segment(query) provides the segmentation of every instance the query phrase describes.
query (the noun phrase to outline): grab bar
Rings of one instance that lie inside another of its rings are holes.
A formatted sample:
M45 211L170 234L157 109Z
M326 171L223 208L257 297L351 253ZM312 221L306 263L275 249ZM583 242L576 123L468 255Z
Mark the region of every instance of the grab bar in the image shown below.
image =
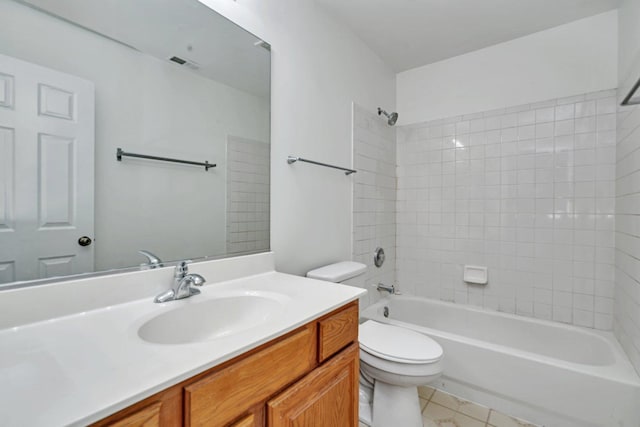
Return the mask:
M345 168L329 164L315 161L306 159L300 157L288 156L287 161L288 164L292 164L298 161L303 162L309 163L317 165L336 169L340 170L345 171L345 175L349 175L358 172L353 169Z
M118 161L122 161L122 157L129 157L147 159L169 162L184 164L194 165L199 166L204 166L206 171L217 166L216 164L212 164L207 161L203 163L199 162L162 157L142 154L131 153L123 151L121 148L117 148L116 157Z

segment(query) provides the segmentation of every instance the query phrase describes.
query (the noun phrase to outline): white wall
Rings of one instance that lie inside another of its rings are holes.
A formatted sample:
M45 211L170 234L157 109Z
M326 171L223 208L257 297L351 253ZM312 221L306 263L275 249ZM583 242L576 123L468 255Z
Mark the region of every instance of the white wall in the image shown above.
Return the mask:
M301 163L287 166L286 157L292 155L345 166L352 164L351 132L351 106L352 100L374 112L378 105L393 111L395 104L395 75L367 46L342 25L330 18L310 0L241 0L234 2L227 0L201 0L213 8L272 44L272 186L271 239L278 271L300 274L327 263L351 258L351 208L353 176L348 177L338 171Z
M637 24L640 20L640 2L633 0L621 0L619 9L618 20L619 55L618 68L618 81L620 90L626 95L633 85L640 77L640 25Z
M435 119L485 111L517 105L582 94L617 87L617 11L614 10L453 58L403 72L397 75L397 109L400 114L399 124L411 124Z
M269 139L269 112L266 100L204 78L42 13L13 1L1 1L0 6L0 25L3 29L3 36L0 40L0 52L12 56L84 78L94 82L96 90L96 141L95 244L96 270L136 265L145 261L137 252L146 248L166 260L179 259L224 253L226 248L226 182L226 139L228 134L264 141ZM115 155L117 146L129 151L162 156L216 162L219 167L206 172L200 168L133 159L116 162ZM184 215L186 205L191 207L197 198L199 208L189 209L188 217Z
M616 335L636 369L640 374L640 213L640 130L640 106L618 107L618 130L616 176L616 276L614 330ZM640 3L636 0L623 0L619 10L619 33L620 45L618 101L622 100L640 76Z

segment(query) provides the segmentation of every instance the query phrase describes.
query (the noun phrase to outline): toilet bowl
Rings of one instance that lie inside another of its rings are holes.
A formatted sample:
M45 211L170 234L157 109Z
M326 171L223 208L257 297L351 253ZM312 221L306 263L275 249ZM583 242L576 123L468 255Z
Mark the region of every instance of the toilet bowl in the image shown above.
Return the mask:
M359 325L360 367L359 417L361 422L371 427L423 427L417 388L434 380L441 375L443 351L439 344L427 336L401 327L369 320ZM355 262L346 261L334 264L311 271L306 276L310 278L361 287L365 287L364 276L366 265Z
M361 388L373 383L373 397L369 403L371 408L368 412L363 399L369 397L369 393L360 393L361 421L374 427L422 427L422 419L417 387L428 383L441 376L443 351L441 346L431 338L413 331L400 327L369 320L360 325L359 339L360 349ZM367 419L367 413L371 413L371 418Z

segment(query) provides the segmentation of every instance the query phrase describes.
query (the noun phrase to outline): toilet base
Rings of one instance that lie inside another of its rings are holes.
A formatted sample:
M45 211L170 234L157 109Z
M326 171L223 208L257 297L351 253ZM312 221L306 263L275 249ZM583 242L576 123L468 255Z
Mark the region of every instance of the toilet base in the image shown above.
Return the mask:
M367 426L372 426L372 412L373 390L374 385L373 380L369 378L360 370L359 387L359 422Z
M361 368L359 382L359 421L363 424L370 427L423 427L422 415L421 411L417 384L426 384L438 378L440 374L417 378L413 377L404 377L394 385L372 378L363 367L372 368L361 361Z
M378 381L375 382L373 401L373 421L372 425L375 427L423 427L422 417L418 394L417 387L406 387L393 385Z
M367 426L372 426L372 416L371 403L367 402L359 401L359 422Z

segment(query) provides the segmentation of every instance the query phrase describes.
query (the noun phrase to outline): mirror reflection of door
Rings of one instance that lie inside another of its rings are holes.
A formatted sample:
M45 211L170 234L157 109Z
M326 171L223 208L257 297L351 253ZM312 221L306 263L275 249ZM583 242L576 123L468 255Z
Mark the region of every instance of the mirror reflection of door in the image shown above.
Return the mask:
M94 84L86 80L4 55L0 55L0 283L38 279L93 271L94 265L93 247L83 236L94 237Z
M101 0L0 0L0 54L6 55L0 68L0 146L0 280L0 289L36 285L30 279L71 277L75 274L140 268L145 259L137 252L143 248L152 252L168 264L181 260L226 257L269 249L270 94L270 49L265 43L196 0L146 0L106 2ZM218 164L210 170L192 165L129 157L116 161L118 147L129 153ZM227 137L256 142L247 152L245 144L233 145L232 166L227 160ZM88 120L96 121L90 139L79 137ZM18 156L24 140L33 145L31 158ZM40 87L47 109L38 113ZM31 78L28 92L19 88L25 78ZM94 151L83 159L89 140ZM30 137L17 131L31 126ZM88 80L90 96L81 91ZM53 248L53 239L62 245L59 251ZM31 203L30 211L22 205Z

